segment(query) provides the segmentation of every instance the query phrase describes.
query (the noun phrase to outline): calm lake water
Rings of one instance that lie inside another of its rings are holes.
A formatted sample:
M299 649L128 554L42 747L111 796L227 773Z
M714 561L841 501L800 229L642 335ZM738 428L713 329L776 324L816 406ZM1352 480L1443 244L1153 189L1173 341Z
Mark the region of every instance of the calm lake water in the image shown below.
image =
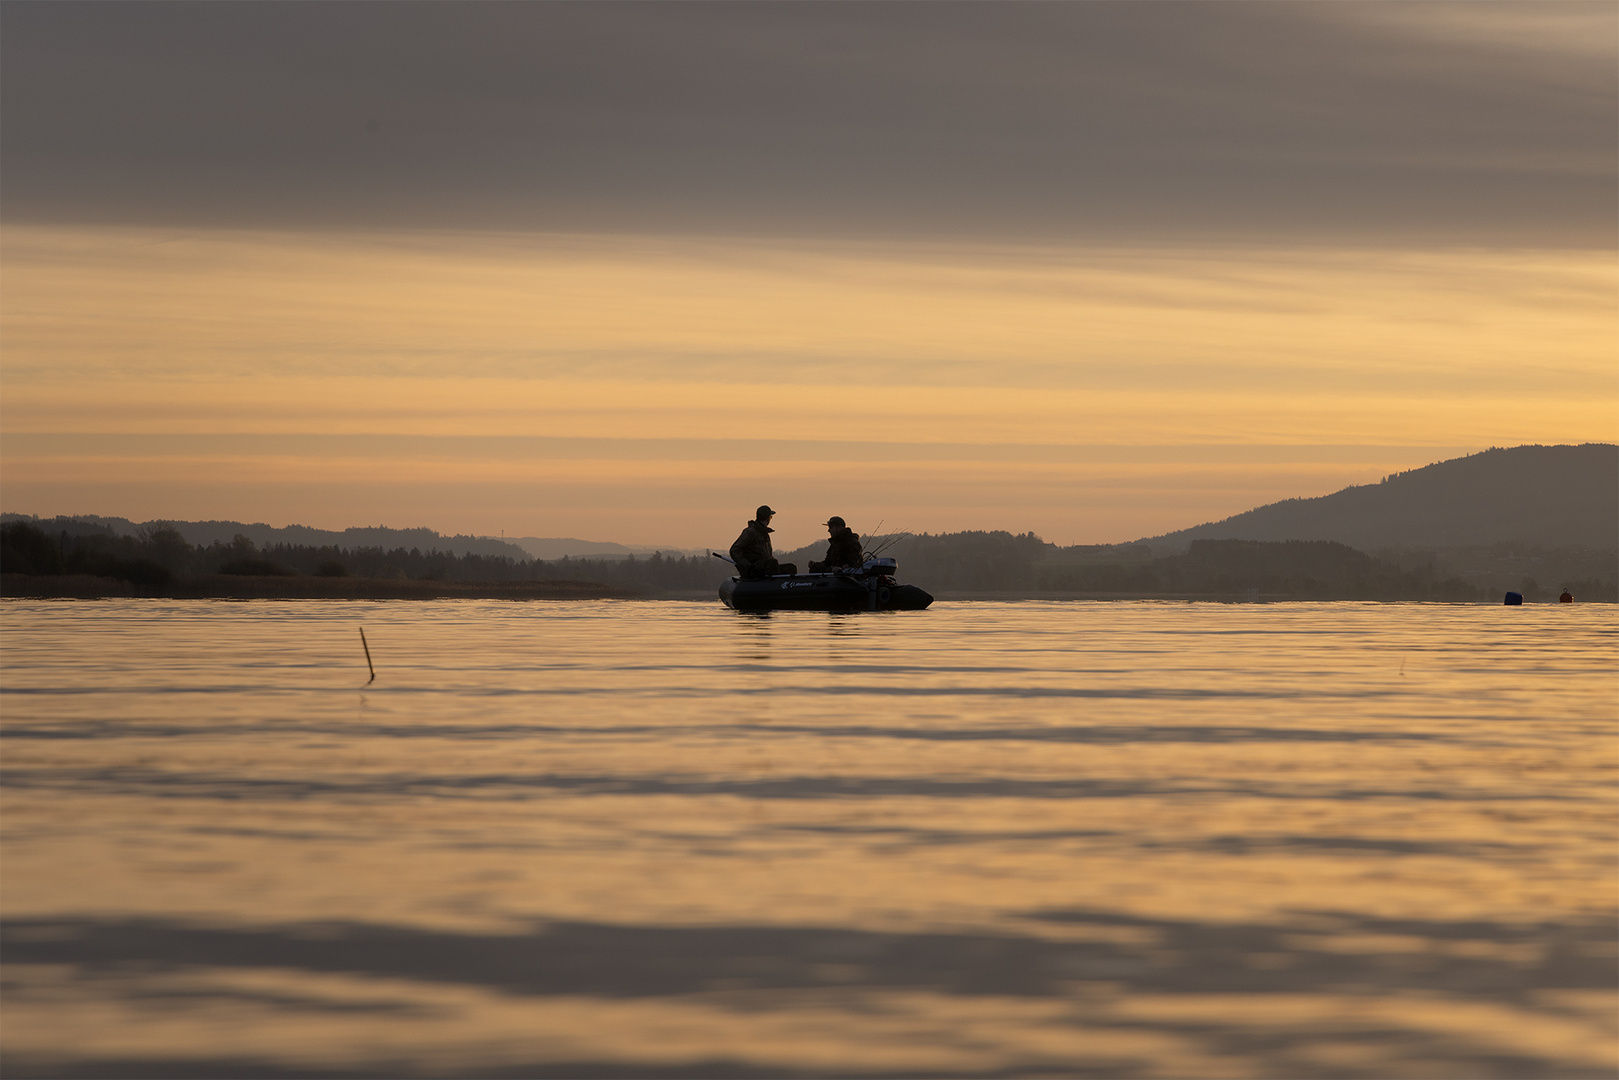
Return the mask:
M943 603L919 613L737 615L714 602L189 602L140 601L0 603L4 984L0 1029L7 1075L537 1075L1594 1076L1619 1070L1618 611L1608 606L1094 603ZM368 637L378 676L368 687L359 627Z

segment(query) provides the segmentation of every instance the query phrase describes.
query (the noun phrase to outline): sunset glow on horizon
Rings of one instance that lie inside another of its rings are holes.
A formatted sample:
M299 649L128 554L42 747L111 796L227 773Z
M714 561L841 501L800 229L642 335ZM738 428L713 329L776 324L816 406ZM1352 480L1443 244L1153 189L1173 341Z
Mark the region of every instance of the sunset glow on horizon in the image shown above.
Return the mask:
M813 539L816 522L835 512L932 531L1003 527L1066 543L1119 542L1229 515L1278 498L1317 494L1493 445L1614 439L1612 312L1604 308L1619 279L1606 255L1581 253L1167 252L887 248L577 237L205 235L12 227L6 230L4 445L7 509L152 518L237 518L338 528L373 521L485 534L578 535L694 547L712 544L759 500L780 506L787 535Z

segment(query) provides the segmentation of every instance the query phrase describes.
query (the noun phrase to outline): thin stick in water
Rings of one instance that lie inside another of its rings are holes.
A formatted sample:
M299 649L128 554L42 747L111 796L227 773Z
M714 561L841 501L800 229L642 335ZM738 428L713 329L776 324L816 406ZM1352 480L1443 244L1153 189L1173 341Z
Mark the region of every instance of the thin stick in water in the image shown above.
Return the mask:
M370 671L370 678L367 685L375 680L376 676L369 649L362 627L359 631L362 641L362 645L365 651L368 667Z

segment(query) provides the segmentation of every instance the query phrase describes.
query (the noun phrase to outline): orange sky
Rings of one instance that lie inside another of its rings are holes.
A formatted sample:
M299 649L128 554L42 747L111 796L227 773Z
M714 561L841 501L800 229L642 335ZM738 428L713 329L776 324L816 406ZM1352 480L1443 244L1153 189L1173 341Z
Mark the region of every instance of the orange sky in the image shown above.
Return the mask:
M1276 498L1315 494L1492 445L1615 439L1616 267L1604 253L1142 250L652 239L472 233L322 234L9 226L3 231L5 392L0 401L6 508L28 512L260 520L335 528L370 522L506 535L572 535L694 547L721 543L761 500L779 509L784 543L812 540L828 513L915 529L1014 528L1066 543L1122 541L1227 515Z

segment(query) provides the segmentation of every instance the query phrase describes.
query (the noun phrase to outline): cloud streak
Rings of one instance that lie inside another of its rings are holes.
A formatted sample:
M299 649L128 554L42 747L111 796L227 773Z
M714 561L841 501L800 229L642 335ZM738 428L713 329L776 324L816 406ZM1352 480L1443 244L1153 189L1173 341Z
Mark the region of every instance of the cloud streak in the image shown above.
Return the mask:
M78 377L182 379L310 375L623 382L629 399L638 383L807 384L832 388L978 387L1016 390L1360 393L1374 377L1385 394L1455 393L1458 364L1468 371L1471 388L1536 396L1554 378L1558 394L1611 392L1614 271L1600 254L1544 252L1401 254L1375 251L1151 250L804 244L467 234L345 235L13 228L4 237L7 302L2 323L8 382Z
M6 4L0 68L6 220L258 227L515 229L724 235L1109 241L1220 240L1612 247L1619 88L1612 48L1619 16L1609 5L1428 5L1396 12L1337 4L813 5L62 5Z

